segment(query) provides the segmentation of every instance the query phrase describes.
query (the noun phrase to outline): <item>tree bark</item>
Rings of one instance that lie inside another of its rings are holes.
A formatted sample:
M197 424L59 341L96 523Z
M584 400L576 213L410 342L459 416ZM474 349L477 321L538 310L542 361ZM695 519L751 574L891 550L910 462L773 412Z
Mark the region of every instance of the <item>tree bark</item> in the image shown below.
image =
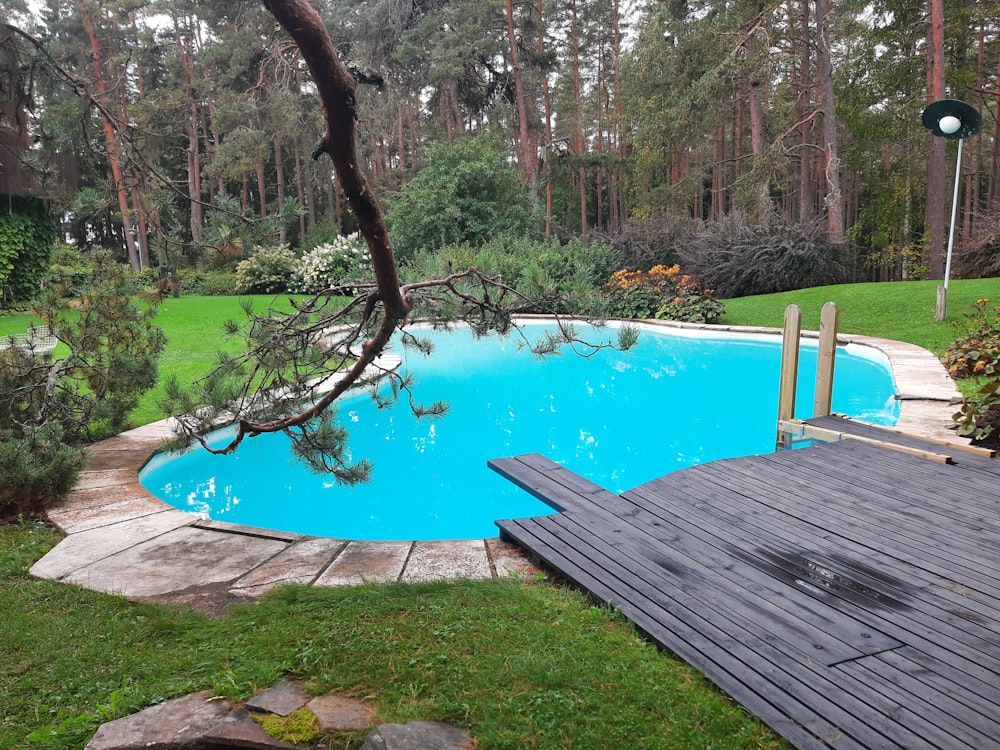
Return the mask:
M826 211L827 239L834 244L841 244L844 239L844 206L840 174L840 165L835 104L830 38L829 0L817 0L816 5L817 40L816 49L816 65L819 82L821 106L823 114L823 131L825 166L824 170L826 190L824 200Z
M946 207L950 204L946 182L945 139L928 133L927 195L926 208L926 226L930 239L930 250L929 261L931 278L943 279L945 267ZM927 92L928 104L944 98L944 65L943 0L929 0L929 18L927 56Z
M516 105L518 116L518 144L520 168L522 178L526 183L533 181L536 171L536 165L529 134L528 111L522 78L520 61L514 24L513 7L513 0L505 0L505 13L511 65L514 81Z
M139 270L141 266L134 235L132 212L128 198L128 190L118 154L118 145L114 126L106 109L101 109L101 117L107 151L107 156L112 175L116 195L122 220L123 237L130 265L133 270ZM108 94L104 71L104 63L100 45L96 30L97 26L88 6L86 0L77 0L84 28L90 43L96 90L101 98L106 99Z

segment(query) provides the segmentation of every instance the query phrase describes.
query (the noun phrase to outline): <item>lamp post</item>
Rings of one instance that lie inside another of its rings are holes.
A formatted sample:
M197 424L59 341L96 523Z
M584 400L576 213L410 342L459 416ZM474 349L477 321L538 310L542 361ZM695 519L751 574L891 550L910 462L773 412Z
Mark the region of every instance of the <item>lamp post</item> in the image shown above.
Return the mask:
M936 314L936 320L941 321L947 317L947 293L950 275L959 190L963 143L965 138L977 133L981 126L981 114L967 103L957 100L943 99L930 104L923 112L921 117L923 125L931 131L932 135L958 141L958 151L954 182L952 208L945 268L944 285L938 287Z

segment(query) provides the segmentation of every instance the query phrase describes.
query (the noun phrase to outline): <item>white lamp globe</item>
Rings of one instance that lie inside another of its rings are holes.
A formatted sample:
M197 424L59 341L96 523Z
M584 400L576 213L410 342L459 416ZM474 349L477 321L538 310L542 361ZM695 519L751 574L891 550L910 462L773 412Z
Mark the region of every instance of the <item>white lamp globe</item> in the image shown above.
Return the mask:
M946 115L939 120L938 127L941 132L945 134L952 134L958 131L962 125L962 121L957 117L953 115Z

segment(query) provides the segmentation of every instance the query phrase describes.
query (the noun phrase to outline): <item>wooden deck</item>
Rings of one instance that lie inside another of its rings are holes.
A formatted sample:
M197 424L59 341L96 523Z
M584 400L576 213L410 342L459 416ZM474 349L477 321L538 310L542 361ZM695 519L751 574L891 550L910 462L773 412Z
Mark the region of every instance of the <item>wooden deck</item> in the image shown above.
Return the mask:
M589 592L596 600L614 605L653 641L703 671L714 683L799 748L1000 748L1000 461L955 452L950 465L852 439L798 450L715 462L681 470L616 496L537 454L491 461L492 468L563 512L550 516L497 522L503 536L531 551L541 562ZM873 428L850 424L846 429L892 441L912 440ZM822 425L843 430L838 420ZM917 442L932 452L947 450Z

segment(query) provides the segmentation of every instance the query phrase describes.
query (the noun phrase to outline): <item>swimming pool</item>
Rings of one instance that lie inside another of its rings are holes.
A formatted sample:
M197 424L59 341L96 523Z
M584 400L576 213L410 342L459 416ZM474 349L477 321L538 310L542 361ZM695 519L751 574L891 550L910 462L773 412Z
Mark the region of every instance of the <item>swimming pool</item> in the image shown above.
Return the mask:
M349 428L352 455L371 458L375 464L372 483L345 488L294 463L283 434L248 439L234 455L216 456L197 449L176 457L158 455L144 468L139 479L150 492L178 508L212 519L265 528L349 539L388 540L468 539L496 536L495 519L548 514L552 509L485 468L487 459L529 452L541 453L617 493L677 469L720 458L769 452L774 448L781 337L762 335L734 335L642 325L638 345L630 352L603 351L588 359L570 353L541 359L518 348L516 338L475 340L467 330L434 334L435 352L430 358L402 351L403 367L415 373L421 401L447 400L449 415L434 421L416 420L404 405L379 411L364 392L341 401L338 416ZM891 370L885 357L870 347L849 345L838 348L833 404L834 411L879 424L894 425L899 413ZM802 416L811 416L816 360L816 343L802 342L798 396ZM546 324L525 324L528 337L540 335ZM583 335L608 339L608 330Z

